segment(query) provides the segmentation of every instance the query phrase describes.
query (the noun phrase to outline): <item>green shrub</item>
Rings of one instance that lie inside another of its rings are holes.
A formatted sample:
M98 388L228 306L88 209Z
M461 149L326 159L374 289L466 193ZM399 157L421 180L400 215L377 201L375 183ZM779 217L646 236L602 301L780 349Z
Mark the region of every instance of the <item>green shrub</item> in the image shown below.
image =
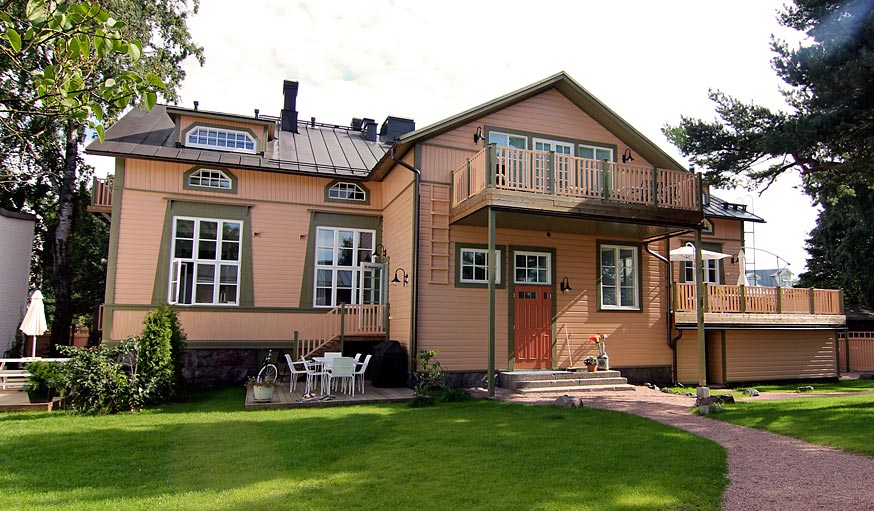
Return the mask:
M417 362L417 366L421 364L421 369L415 373L414 396L410 406L417 407L421 407L433 404L437 392L450 388L447 383L446 376L439 362L435 358L439 350L420 350L416 358Z
M139 409L150 400L156 389L152 382L141 379L137 373L137 346L140 341L136 338L132 338L112 348L103 345L87 348L79 348L72 346L59 346L62 353L70 357L69 361L65 362L62 381L64 390L70 397L71 406L75 411L97 414L109 414Z
M30 393L43 393L50 396L56 393L63 393L64 384L62 379L64 378L62 364L55 362L38 361L27 364L26 369L30 374L26 390Z
M180 327L176 313L167 305L163 305L158 308L149 312L144 319L143 332L139 341L138 352L138 373L145 380L154 381L156 391L151 397L155 403L163 401L174 397L181 384L182 374L183 353L185 342L185 336Z

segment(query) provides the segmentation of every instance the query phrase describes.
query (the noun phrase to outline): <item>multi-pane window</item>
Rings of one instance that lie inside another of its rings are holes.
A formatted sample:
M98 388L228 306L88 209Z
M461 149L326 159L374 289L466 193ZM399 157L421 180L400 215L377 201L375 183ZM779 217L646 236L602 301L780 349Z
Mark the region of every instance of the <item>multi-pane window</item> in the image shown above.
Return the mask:
M611 161L613 160L613 149L601 147L584 145L580 144L578 150L578 156L582 158L601 160L605 159Z
M215 188L229 191L232 187L232 182L229 176L222 171L210 169L200 169L188 175L188 185L196 187Z
M718 284L720 283L719 260L704 260L702 263L704 270L704 277L703 282L707 283ZM694 263L689 261L684 261L684 273L686 282L696 282L696 276L694 270Z
M638 271L638 248L629 246L600 245L600 254L601 282L600 288L601 296L601 307L605 309L635 309L639 308L638 298L639 294Z
M366 192L362 187L355 183L339 182L330 187L328 194L329 198L334 199L360 201L366 201Z
M529 252L514 252L514 258L515 264L514 268L515 284L551 284L551 256L549 253Z
M255 139L248 133L241 131L209 127L196 127L188 132L185 139L188 146L209 148L251 153L255 153Z
M316 232L315 255L316 259L314 293L314 307L333 307L342 304L358 304L360 299L360 289L364 285L363 265L371 262L375 244L375 231L358 229L330 227L318 227Z
M488 249L461 248L460 251L459 269L460 273L459 281L465 283L488 284ZM496 249L496 266L495 270L496 274L495 280L496 284L500 284L501 280L501 251Z
M238 221L213 219L175 217L173 227L173 240L168 301L173 304L226 305L237 305L239 301L241 244L242 223Z
M489 143L495 143L501 147L509 147L519 149L527 149L527 137L507 134L503 133L489 132Z

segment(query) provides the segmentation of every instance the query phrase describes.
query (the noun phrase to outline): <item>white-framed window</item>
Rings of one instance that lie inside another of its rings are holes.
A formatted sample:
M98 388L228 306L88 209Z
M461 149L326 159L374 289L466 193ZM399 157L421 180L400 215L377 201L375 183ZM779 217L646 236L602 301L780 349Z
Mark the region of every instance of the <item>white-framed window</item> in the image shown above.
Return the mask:
M314 307L335 307L342 303L357 304L361 298L360 287L367 284L363 280L363 266L371 262L375 244L376 231L370 230L336 227L317 227L315 249L315 270L313 303Z
M546 285L551 284L551 254L538 252L526 252L518 251L514 253L514 282L517 284L542 284Z
M185 139L186 146L225 150L238 152L255 153L256 143L254 138L248 133L244 131L201 126L194 128L187 132Z
M702 264L704 268L704 278L703 283L720 284L719 260L703 260ZM684 261L684 271L685 281L691 283L696 281L696 276L694 270L694 263L690 261Z
M355 183L343 182L338 182L330 187L328 193L328 197L332 199L359 201L366 201L366 192L362 187Z
M168 298L168 302L172 304L205 305L237 305L239 301L242 222L233 220L181 217L174 217Z
M497 132L490 132L488 137L489 139L489 143L495 143L499 146L504 147L509 147L517 149L527 149L527 138L528 137Z
M188 185L195 187L213 188L225 190L230 190L232 187L232 181L230 177L222 171L214 169L199 169L188 175Z
M608 148L588 145L580 144L578 147L578 156L582 158L613 161L613 148Z
M611 245L600 245L600 263L601 275L600 296L602 309L639 309L638 254L638 248L633 246Z
M533 140L534 150L547 152L554 151L558 154L569 155L573 155L573 144L551 140L534 138Z
M487 249L467 248L460 248L460 260L458 264L459 270L459 282L465 283L488 284L488 255L489 251ZM501 284L501 250L495 250L496 260L496 267L495 284Z

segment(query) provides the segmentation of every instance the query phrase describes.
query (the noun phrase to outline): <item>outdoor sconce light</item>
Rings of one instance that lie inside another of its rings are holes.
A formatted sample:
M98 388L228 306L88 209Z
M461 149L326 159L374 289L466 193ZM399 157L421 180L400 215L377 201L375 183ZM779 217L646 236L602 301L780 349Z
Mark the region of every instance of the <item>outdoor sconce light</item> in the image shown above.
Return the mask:
M630 148L626 148L621 158L622 162L623 163L627 163L633 161L634 161Z
M393 279L392 279L390 284L395 285L402 282L404 287L408 284L409 280L409 276L406 271L402 268L396 268ZM403 274L402 281L398 276L399 272Z
M380 243L378 243L374 249L373 256L375 258L380 257L384 258L388 255L387 254L385 247Z
M573 290L572 289L569 283L569 279L566 275L562 280L560 284L560 289L562 293L569 291Z
M477 127L475 132L473 136L474 143L477 144L480 143L478 142L485 139L482 127Z

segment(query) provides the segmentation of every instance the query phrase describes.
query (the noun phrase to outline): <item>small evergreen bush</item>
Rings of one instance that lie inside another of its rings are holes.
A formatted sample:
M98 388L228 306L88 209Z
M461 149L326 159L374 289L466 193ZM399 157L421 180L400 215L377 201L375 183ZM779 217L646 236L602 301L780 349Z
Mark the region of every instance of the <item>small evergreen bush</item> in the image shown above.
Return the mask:
M139 340L138 353L138 368L140 376L144 379L154 381L156 392L151 397L155 403L161 402L174 397L181 386L182 378L182 359L185 342L185 337L180 327L176 313L167 305L163 305L158 308L149 312L144 319L143 332Z

